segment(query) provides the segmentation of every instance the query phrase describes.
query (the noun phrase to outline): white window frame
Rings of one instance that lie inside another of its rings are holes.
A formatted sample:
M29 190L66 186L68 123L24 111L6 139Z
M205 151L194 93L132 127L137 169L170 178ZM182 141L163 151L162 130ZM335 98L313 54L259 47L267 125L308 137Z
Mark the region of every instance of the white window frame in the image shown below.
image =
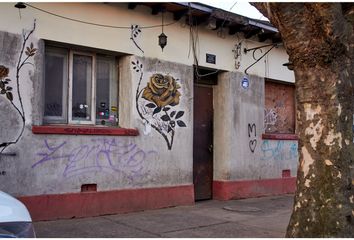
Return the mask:
M96 54L84 52L70 50L69 57L69 77L68 98L69 96L68 103L68 124L89 125L95 125L96 119L96 113L95 115L96 109ZM73 60L74 54L92 57L92 69L91 74L92 78L91 89L91 120L87 121L83 120L73 120L72 117L72 110L73 88Z

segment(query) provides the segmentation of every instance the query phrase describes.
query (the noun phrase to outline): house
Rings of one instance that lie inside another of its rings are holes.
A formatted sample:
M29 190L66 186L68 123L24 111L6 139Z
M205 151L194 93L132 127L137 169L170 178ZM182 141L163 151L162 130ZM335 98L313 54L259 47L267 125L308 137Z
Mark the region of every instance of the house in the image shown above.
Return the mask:
M295 130L294 89L294 73L287 68L288 59L277 30L267 22L251 19L199 3L0 3L0 36L2 44L0 58L0 110L0 189L14 195L27 206L35 220L82 217L192 204L197 200L210 199L224 200L294 192L298 157Z

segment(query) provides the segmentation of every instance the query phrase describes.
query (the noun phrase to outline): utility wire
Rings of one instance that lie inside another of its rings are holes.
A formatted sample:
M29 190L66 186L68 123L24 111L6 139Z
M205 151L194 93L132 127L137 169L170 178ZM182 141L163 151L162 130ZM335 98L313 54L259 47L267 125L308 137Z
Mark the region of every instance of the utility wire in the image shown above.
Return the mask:
M24 3L25 5L29 7L37 10L48 14L56 17L80 23L85 24L102 27L108 28L121 29L131 29L131 26L115 26L111 25L99 24L91 22L84 21L68 17L56 14L43 9L39 8L27 3ZM139 26L141 30L142 29L156 28L164 26L169 26L174 24L178 22L179 21L175 21L167 24L164 24L148 26Z

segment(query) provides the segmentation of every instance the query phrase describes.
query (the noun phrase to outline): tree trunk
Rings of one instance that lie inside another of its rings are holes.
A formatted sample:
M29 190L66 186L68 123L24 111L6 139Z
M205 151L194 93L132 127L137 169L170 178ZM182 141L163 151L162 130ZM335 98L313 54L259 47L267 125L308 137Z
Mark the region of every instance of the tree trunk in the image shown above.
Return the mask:
M349 4L344 5L339 3L251 3L257 8L278 28L290 60L293 64L295 73L297 124L296 130L299 137L299 165L297 175L297 187L293 211L287 231L286 237L354 237L354 202L352 178L350 168L353 163L354 154L353 133L352 129L353 123L354 87L354 42L352 18L353 7Z

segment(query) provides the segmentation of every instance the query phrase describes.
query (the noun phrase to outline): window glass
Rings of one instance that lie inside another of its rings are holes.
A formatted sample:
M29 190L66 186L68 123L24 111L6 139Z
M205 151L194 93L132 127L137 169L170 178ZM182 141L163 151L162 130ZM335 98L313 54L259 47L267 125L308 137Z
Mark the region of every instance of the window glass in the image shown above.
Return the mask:
M91 121L92 119L91 113L92 105L91 107L92 91L92 83L93 79L92 74L93 62L91 56L80 55L75 53L73 56L73 67L72 90L72 120Z
M108 125L113 126L117 125L117 74L115 68L115 59L107 57L97 57L96 85L96 124L101 125Z
M63 49L49 48L46 50L45 59L45 107L44 111L45 121L66 122L67 120L66 108L67 104L67 74L68 76L67 68L68 64L67 62L68 56L68 52Z

